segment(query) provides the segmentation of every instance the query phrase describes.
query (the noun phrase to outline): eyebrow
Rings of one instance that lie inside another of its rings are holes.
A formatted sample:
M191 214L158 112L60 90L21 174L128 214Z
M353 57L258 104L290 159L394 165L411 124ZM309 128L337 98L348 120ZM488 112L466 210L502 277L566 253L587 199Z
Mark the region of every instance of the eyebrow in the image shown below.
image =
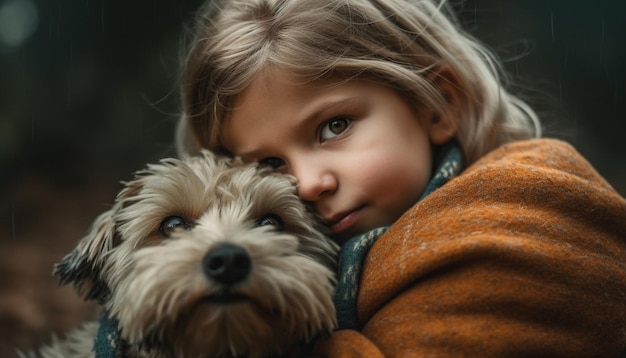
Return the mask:
M327 116L327 112L331 112L337 110L337 108L347 107L352 106L359 105L363 105L365 101L363 99L352 96L347 98L331 99L325 100L316 105L314 110L310 113L304 115L304 119L298 124L298 127L311 123L315 123L319 121L321 117Z

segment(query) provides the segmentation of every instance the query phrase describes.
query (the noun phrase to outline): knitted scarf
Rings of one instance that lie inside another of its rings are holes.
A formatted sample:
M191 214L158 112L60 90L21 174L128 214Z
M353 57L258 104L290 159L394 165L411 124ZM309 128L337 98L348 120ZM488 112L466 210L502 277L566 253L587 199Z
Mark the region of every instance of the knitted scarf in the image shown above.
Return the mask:
M377 239L386 231L388 227L380 227L358 236L349 239L342 247L339 254L338 282L334 298L334 303L337 311L338 329L358 329L356 306L362 264L370 248ZM463 156L457 141L453 140L437 149L434 162L435 166L434 174L418 201L422 199L443 185L449 180L460 173L463 168ZM95 358L122 358L124 343L120 335L117 319L111 318L105 310L99 321L99 329L94 341Z

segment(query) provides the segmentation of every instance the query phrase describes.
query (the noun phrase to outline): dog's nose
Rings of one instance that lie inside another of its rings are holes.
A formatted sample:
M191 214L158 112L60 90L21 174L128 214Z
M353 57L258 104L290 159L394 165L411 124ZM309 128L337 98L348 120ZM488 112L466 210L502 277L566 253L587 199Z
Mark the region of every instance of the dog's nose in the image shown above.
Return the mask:
M251 267L251 260L246 250L239 246L228 244L222 244L209 251L203 258L203 269L206 275L219 283L229 285L237 283L245 279L249 274Z

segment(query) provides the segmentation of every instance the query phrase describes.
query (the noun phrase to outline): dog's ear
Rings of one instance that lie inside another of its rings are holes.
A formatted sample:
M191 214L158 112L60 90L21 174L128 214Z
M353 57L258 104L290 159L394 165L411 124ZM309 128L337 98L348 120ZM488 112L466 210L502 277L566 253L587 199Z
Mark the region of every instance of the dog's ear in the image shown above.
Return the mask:
M106 300L109 293L108 287L101 275L102 269L110 253L118 243L119 237L117 230L116 215L119 210L130 203L131 198L139 192L143 186L139 180L124 183L125 187L117 196L115 204L112 208L98 216L92 224L89 231L77 244L73 250L54 266L53 274L60 277L61 284L73 284L77 291L87 299L96 299L102 302Z
M81 239L73 250L62 259L59 263L55 264L53 274L60 277L61 284L73 284L79 293L87 299L95 299L103 301L109 293L107 286L100 277L101 269L107 256L107 252L111 250L116 233L114 215L119 205L115 205L114 207L98 216L92 225L89 232Z

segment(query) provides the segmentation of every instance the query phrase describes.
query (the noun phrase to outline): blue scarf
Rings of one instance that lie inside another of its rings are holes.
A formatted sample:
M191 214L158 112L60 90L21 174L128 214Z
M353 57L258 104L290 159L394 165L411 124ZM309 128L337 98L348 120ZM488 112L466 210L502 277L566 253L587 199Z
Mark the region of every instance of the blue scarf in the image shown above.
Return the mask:
M108 312L104 311L99 321L99 328L96 336L94 340L94 344L93 349L95 353L95 358L122 358L123 354L122 341L118 327L118 322L116 319L109 317Z
M338 329L359 329L357 317L356 302L358 294L362 264L371 246L389 227L381 227L350 239L343 245L339 253L338 282L334 298L334 303L337 311ZM418 201L422 199L443 185L454 176L458 175L462 171L463 155L457 142L453 140L437 150L435 161L436 169L432 178ZM116 319L109 317L108 312L104 311L99 321L99 329L95 338L93 349L95 353L95 358L123 358L123 344Z
M383 233L387 231L388 227L380 227L358 236L353 237L344 243L339 253L338 276L337 288L333 299L336 308L338 324L338 329L359 329L356 300L358 295L361 272L364 260L369 250L374 243ZM424 198L447 182L463 170L463 158L461 150L457 142L453 140L439 149L439 152L435 161L436 169L433 176L418 201Z

